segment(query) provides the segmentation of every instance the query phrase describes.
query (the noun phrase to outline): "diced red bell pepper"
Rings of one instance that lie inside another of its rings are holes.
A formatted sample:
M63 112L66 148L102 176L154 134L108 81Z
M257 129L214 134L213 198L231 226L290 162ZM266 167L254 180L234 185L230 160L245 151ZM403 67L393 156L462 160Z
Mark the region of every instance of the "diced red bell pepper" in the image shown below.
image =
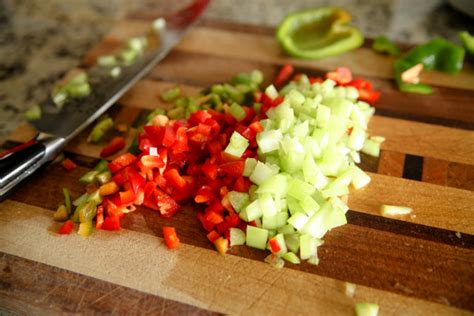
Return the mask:
M204 185L197 190L194 200L197 203L205 203L215 199L215 195L211 187Z
M374 104L379 98L381 94L379 91L372 90L372 91L361 89L359 91L359 100L364 101L370 104Z
M205 217L204 213L200 212L198 212L197 216L200 222L204 229L209 232L213 230L215 226L215 225L205 219Z
M352 74L350 70L346 67L338 67L335 72L330 72L326 74L326 78L334 80L337 84L343 85L349 83L352 79Z
M218 174L218 168L216 165L209 162L205 162L202 166L202 171L204 175L208 178L212 180L214 180L217 178Z
M164 127L164 132L162 141L162 145L166 147L170 147L175 142L176 138L176 133L174 129L171 125L170 126L169 124Z
M165 218L169 218L174 215L178 211L179 207L179 205L168 195L162 191L157 188L156 188L154 193L155 195L156 203L158 207L161 216Z
M233 187L231 188L235 191L241 192L245 192L245 193L249 191L251 184L250 180L247 178L243 177L239 177L234 183Z
M140 158L140 160L141 164L147 169L161 168L164 167L164 163L160 157L156 156L149 155L145 155Z
M180 243L180 241L177 235L174 227L170 227L166 226L162 228L163 234L166 246L170 249L174 249L178 247Z
M77 168L77 166L71 159L67 158L62 161L62 165L67 172L70 172Z
M294 71L294 67L290 64L286 64L284 65L283 65L276 77L274 81L275 86L278 88L284 85L291 77Z
M97 209L96 222L96 229L101 229L103 225L104 221L104 209L103 205L99 205Z
M359 89L369 90L369 91L373 89L372 83L370 81L359 78L357 78L353 80L346 84L344 85L347 86L351 86L357 88L355 89L361 90Z
M207 238L213 243L219 238L222 237L214 230L211 231L211 232L207 234Z
M257 134L262 131L263 131L263 127L261 123L259 122L261 121L256 121L252 123L249 126L250 129L254 131L255 134Z
M171 168L167 170L166 170L163 175L164 177L167 181L173 188L178 190L182 190L186 188L186 182L181 176L177 170L178 169Z
M120 218L117 216L107 216L104 220L101 229L106 230L112 231L116 231L120 230L121 226L120 225Z
M219 214L223 214L225 210L225 209L219 200L215 199L217 200L215 200L209 204L210 205L206 208L206 212L214 212Z
M243 160L236 160L234 161L226 162L218 166L218 171L221 176L227 176L235 179L243 176L243 172L244 170L245 164Z
M109 170L113 173L115 173L124 168L134 163L137 159L133 154L129 153L124 153L116 158L111 162L108 165Z
M278 253L281 249L281 248L277 240L273 238L269 240L270 249L273 254Z
M186 128L184 127L179 127L176 132L176 133L175 141L172 146L172 150L174 154L189 151L188 142L188 138L186 132Z
M128 205L134 202L136 198L136 195L132 189L125 191L119 193L121 206Z
M190 116L188 122L193 126L195 126L199 124L199 123L203 123L208 119L213 117L211 113L207 111L201 110L200 110L193 112Z
M152 145L152 144L156 147L161 146L163 139L164 132L164 128L159 126L151 125L145 125L144 128L145 133L148 137L149 138L145 138L150 145L148 147ZM144 148L140 148L142 151L146 149Z
M102 150L100 154L101 157L104 158L112 155L123 149L125 146L125 141L124 137L121 136L117 136L112 139Z
M211 211L207 211L206 213L205 211L205 219L209 222L215 225L220 224L218 223L224 222L224 217L220 214Z
M309 77L309 81L311 84L318 83L322 83L324 80L320 77Z
M60 228L58 232L59 234L66 235L71 233L74 227L74 224L72 220L67 220L67 221L63 223L63 224Z

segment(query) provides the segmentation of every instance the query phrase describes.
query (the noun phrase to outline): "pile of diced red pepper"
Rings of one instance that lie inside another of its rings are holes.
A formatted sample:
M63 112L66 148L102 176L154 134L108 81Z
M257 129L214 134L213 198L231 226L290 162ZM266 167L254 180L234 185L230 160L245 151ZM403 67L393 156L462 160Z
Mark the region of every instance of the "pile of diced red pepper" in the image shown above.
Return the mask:
M283 96L272 99L263 92L256 92L254 96L254 101L262 104L259 114L251 107L243 106L246 116L239 121L225 108L224 113L211 110L199 110L191 114L188 120L169 120L165 116L155 121L156 125L146 125L138 136L138 145L140 152L138 156L128 153L119 156L109 163L108 167L112 174L112 181L100 187L100 194L104 197L103 202L97 207L96 229L113 230L120 230L120 220L125 214L134 210L136 206L143 205L158 212L162 217L169 218L177 212L180 206L192 201L203 206L196 215L204 229L208 232L207 237L218 248L227 246L215 242L224 239L228 240L230 227L238 227L245 231L247 225L256 225L256 222L245 223L234 210L227 197L228 191L248 192L251 184L250 180L243 176L245 158L251 157L258 159L257 150L256 135L263 130L260 120L266 118L265 111L283 102ZM371 84L367 80L357 79L353 80L351 72L346 68L342 67L333 72L328 73L325 77L335 81L339 85L356 87L359 91L361 100L374 103L381 93L372 90ZM235 130L249 141L249 146L241 157L235 157L223 152ZM274 82L275 86L282 87L291 77L297 81L299 74L293 75L295 69L290 65L284 65ZM173 228L167 227L163 231L167 246L174 248L180 243ZM100 155L104 157L113 154L124 147L124 141L115 138ZM310 77L310 82L323 82L321 77ZM67 162L63 165L67 170L71 169L71 163Z

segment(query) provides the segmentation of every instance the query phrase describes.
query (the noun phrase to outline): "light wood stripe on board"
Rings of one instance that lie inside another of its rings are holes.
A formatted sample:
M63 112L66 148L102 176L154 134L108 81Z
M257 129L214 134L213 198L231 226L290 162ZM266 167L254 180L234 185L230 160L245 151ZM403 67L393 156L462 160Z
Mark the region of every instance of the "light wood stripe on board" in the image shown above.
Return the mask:
M369 185L362 189L353 191L349 196L348 204L351 209L365 213L380 216L380 208L382 204L407 206L413 208L412 214L401 218L401 220L429 226L472 234L474 234L474 226L470 224L474 215L474 194L470 191L447 187L416 181L409 180L371 173L369 173L372 180Z
M108 232L100 231L95 234L94 238L84 239L76 234L61 238L45 228L51 225L50 211L16 202L7 201L0 204L0 251L72 271L110 282L199 307L226 313L282 313L353 314L354 302L365 301L379 303L382 314L404 314L417 315L436 314L440 315L467 314L465 311L442 305L374 289L358 285L354 299L345 296L343 282L327 278L288 269L277 270L266 264L234 256L221 256L216 252L183 244L177 251L168 251L160 238L127 230L112 234Z

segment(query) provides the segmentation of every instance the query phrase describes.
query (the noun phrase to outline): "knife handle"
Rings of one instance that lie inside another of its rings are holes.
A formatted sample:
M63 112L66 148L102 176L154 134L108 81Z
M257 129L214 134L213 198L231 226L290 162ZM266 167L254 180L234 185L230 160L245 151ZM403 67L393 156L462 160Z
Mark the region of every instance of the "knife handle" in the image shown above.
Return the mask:
M22 182L27 179L42 166L53 160L56 155L61 151L65 143L64 139L41 133L34 139L16 147L4 154L0 156L0 201L4 201L11 192Z

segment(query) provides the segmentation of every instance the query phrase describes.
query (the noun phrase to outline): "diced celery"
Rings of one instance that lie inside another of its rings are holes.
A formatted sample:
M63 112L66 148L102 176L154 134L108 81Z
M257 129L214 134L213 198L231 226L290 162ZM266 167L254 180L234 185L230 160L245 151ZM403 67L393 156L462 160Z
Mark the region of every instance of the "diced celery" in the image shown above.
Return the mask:
M306 155L303 165L303 173L305 181L312 184L315 188L320 189L324 188L327 184L328 183L328 179L321 171L314 161L314 160L310 155Z
M263 183L269 178L277 173L276 171L269 166L265 164L258 161L252 173L249 178L254 183L258 185L262 184Z
M318 211L320 207L318 203L309 195L306 195L304 199L299 202L302 208L308 216L311 216Z
M304 213L299 212L294 214L288 219L288 223L292 225L295 229L300 230L305 226L309 219Z
M385 137L381 136L371 136L370 139L371 140L377 143L381 143L380 144L384 142L385 141Z
M268 217L276 215L277 211L275 204L275 203L272 197L269 193L265 193L265 194L260 195L259 200L258 198L260 209L262 210L263 216L268 216Z
M343 209L336 208L332 207L332 212L327 213L324 218L324 226L329 230L347 224L347 220Z
M300 257L302 260L306 260L310 258L315 256L317 251L317 239L312 236L308 234L303 234L301 235L300 236Z
M264 215L262 218L262 228L270 230L271 229L277 229L277 215L275 214L276 215L266 216Z
M69 190L67 188L63 188L63 193L65 202L65 206L67 211L68 216L72 211L71 198Z
M287 178L285 175L281 174L277 174L270 177L259 186L256 192L256 193L260 194L269 193L275 196L286 196L288 186L287 185Z
M370 139L367 139L364 144L362 149L361 150L362 152L375 157L379 157L380 153L380 143L374 141Z
M376 316L378 315L379 307L377 304L371 303L357 303L355 306L355 311L357 316Z
M346 203L341 200L340 198L336 197L331 197L329 200L329 204L330 202L333 208L341 210L344 214L345 213L349 210L349 208Z
M395 216L402 216L410 214L413 210L412 208L404 206L386 205L382 205L380 211L383 217L384 216L388 217Z
M301 236L297 233L292 233L294 234L288 234L284 235L286 244L288 249L293 252L296 253L298 252L300 245L300 240L299 236Z
M303 181L293 178L288 184L288 195L293 197L300 201L304 199L307 195L310 195L314 193L315 189L312 185Z
M253 201L253 202L246 206L245 211L245 213L247 217L247 221L252 221L262 217L263 213L258 200Z
M282 255L282 258L289 262L293 264L300 264L301 262L301 261L295 253L291 252L287 252Z
M39 120L40 119L42 115L42 111L40 106L37 104L35 104L29 108L25 113L24 115L26 119L26 120L31 121Z
M117 60L115 56L113 55L102 55L97 58L97 64L102 67L112 67L117 65Z
M279 269L283 268L284 266L284 260L276 255L270 254L264 260L264 262L268 263L273 267Z
M246 241L246 234L241 229L232 227L231 229L230 227L230 245L231 247L237 245L244 245Z
M360 150L363 148L366 138L366 134L365 130L358 126L355 126L352 130L351 134L350 135L348 145L351 149L356 150Z
M297 90L291 90L288 94L287 96L290 102L293 107L302 105L303 104L305 100L305 96L300 92Z
M282 226L278 228L278 232L284 234L284 235L291 234L295 232L294 227L288 224L283 226ZM286 215L288 216L287 213Z
M351 299L354 295L356 290L356 285L354 284L349 282L345 282L345 292L346 296L350 297Z
M279 96L278 92L274 86L273 85L269 85L265 90L265 94L272 99L274 99L278 97Z
M163 18L162 17L155 19L152 23L152 27L154 31L158 33L165 29L166 25L166 20Z
M351 183L352 185L355 189L359 189L365 186L370 183L371 179L367 174L358 167L354 166L350 169L352 169L352 179Z
M100 120L96 123L88 136L87 141L90 143L97 143L101 141L104 136L109 130L113 128L114 124L113 120L109 117L105 117L105 118Z
M315 159L320 157L321 155L321 149L318 143L315 139L311 137L307 137L303 145L306 153L306 155L310 155Z
M112 68L111 68L109 72L110 77L112 77L114 79L118 78L121 75L122 69L120 66L116 66Z
M239 122L243 120L246 116L247 115L245 110L238 104L234 102L229 108L229 113Z
M256 165L257 165L257 160L253 158L247 158L245 161L244 171L242 176L249 177L254 170Z
M323 128L327 126L330 118L331 113L331 109L328 107L324 105L319 105L317 109L316 116L316 125Z
M103 202L103 198L100 194L99 190L93 191L95 192L90 193L87 199L89 201L93 201L97 205Z
M289 196L287 199L288 208L292 216L293 215L296 213L305 213L305 212L299 203L299 201L294 198Z
M241 157L247 148L249 144L249 141L244 137L238 133L239 132L234 131L230 139L230 141L228 145L225 150L225 152L233 156L237 157Z
M294 125L292 131L292 136L296 137L301 138L307 137L309 132L309 126L308 121L304 121L304 122Z
M259 70L253 70L250 74L250 78L252 82L258 85L262 83L263 81L263 75L261 71Z
M246 238L246 244L247 246L263 250L265 250L267 242L268 236L268 231L265 229L260 228L251 226L252 225L247 225Z
M318 265L319 263L319 258L317 256L313 256L311 257L306 261L310 264L314 265Z
M282 134L281 131L277 130L273 130L269 131L263 131L257 134L256 140L260 150L264 153L266 153L274 151L279 149L280 142L282 138Z
M249 195L246 193L234 191L230 191L227 195L229 201L234 209L238 212L247 205L249 201Z
M288 212L280 212L276 214L276 228L282 227L286 225L288 218L289 217Z

